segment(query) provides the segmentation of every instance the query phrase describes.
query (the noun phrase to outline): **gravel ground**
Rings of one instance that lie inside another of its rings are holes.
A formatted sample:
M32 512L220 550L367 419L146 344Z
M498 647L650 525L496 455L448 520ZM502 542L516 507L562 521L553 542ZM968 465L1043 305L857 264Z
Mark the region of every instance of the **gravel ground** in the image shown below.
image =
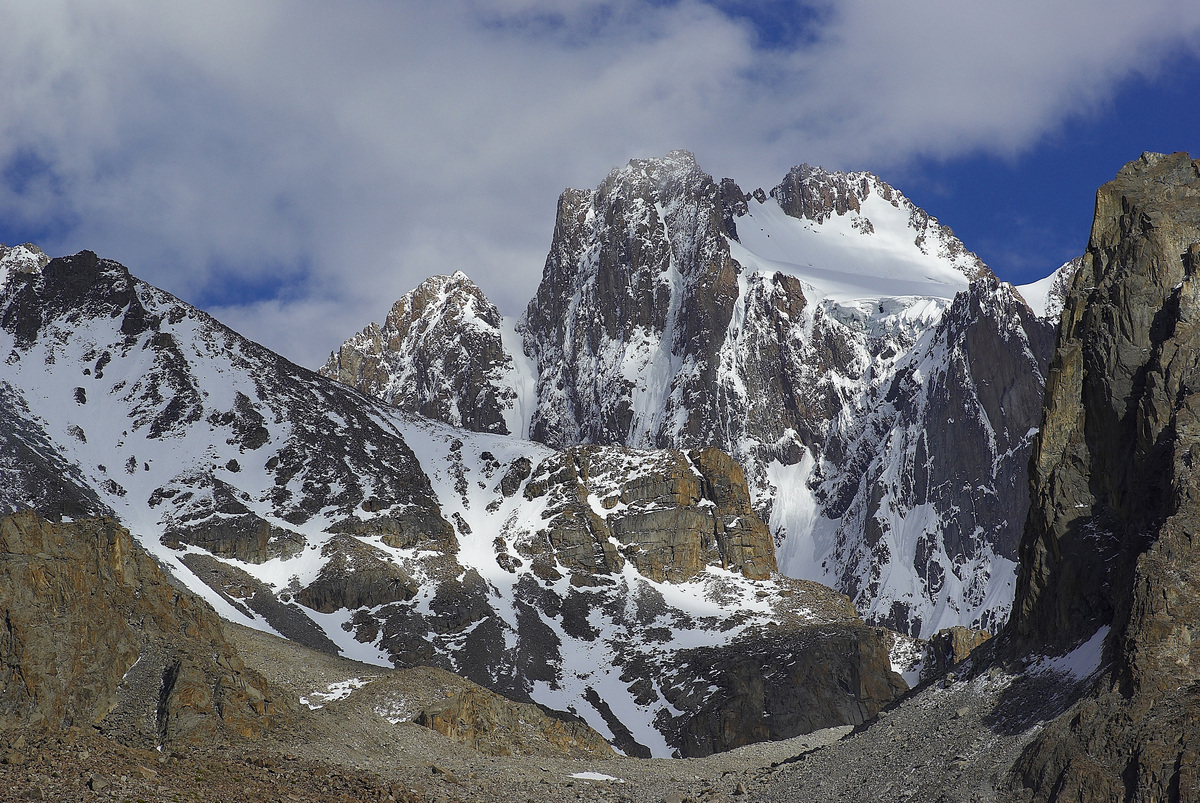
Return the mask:
M865 726L835 728L780 742L761 743L701 759L565 758L562 753L491 758L406 719L459 689L464 680L436 669L387 670L324 654L275 637L227 624L225 629L246 663L280 686L320 707L266 741L161 752L121 745L89 729L43 738L14 732L0 733L0 800L220 801L405 801L411 803L466 801L633 801L651 803L730 801L980 801L1021 800L1020 791L1011 788L1008 769L1045 721L1064 711L1082 688L1069 677L1012 675L995 669L972 678L928 683Z
M283 746L310 761L332 764L398 781L433 800L504 801L701 801L748 799L745 793L760 787L758 778L778 763L835 741L851 732L849 727L831 729L784 741L757 744L702 759L672 760L616 757L601 759L571 759L549 755L488 757L411 722L390 722L378 712L414 712L454 690L448 673L425 669L392 671L314 652L287 641L227 624L227 631L247 665L259 670L273 682L307 699L334 684L354 678L375 678L348 696L314 711L302 742Z
M955 679L953 675L918 688L867 726L834 745L780 765L770 772L755 799L780 803L801 800L824 801L872 801L876 803L950 801L981 803L1024 800L1026 794L1009 774L1013 764L1046 722L1065 712L1089 684L1067 675L1043 674L1015 675L993 668L975 677Z

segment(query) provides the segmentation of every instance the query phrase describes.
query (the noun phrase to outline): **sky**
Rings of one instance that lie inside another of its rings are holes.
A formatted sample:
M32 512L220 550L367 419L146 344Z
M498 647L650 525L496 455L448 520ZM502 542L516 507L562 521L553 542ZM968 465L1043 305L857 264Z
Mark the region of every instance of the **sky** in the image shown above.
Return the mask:
M428 275L464 270L507 315L519 315L536 288L551 238L557 196L566 187L594 188L616 165L686 147L713 177L734 177L745 190L774 187L796 163L875 172L950 227L1004 279L1019 283L1041 278L1086 247L1095 189L1144 150L1200 154L1200 6L1192 0L1009 0L572 0L340 0L209 0L205 2L13 0L0 5L0 243L35 242L53 256L91 249L307 367L317 367L344 339L384 316L394 301Z

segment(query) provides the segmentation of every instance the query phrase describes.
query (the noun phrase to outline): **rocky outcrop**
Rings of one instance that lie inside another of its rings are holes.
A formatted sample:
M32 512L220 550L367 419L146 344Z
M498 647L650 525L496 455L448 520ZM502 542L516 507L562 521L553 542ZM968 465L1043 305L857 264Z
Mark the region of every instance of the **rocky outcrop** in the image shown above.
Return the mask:
M1193 800L1200 790L1196 751L1200 743L1200 653L1193 635L1200 608L1195 576L1200 560L1195 534L1200 527L1200 487L1195 469L1200 453L1200 163L1179 152L1173 155L1145 154L1099 190L1089 246L1067 298L1060 337L1047 382L1045 417L1031 463L1032 504L1021 548L1021 568L1010 635L1016 648L1037 649L1046 643L1070 647L1088 639L1104 639L1103 670L1090 696L1046 729L1024 754L1016 769L1035 800Z
M462 271L449 276L436 276L426 280L395 303L381 327L373 323L338 349L321 369L320 373L393 405L473 431L521 435L514 361L503 345L501 313Z
M121 526L106 518L54 525L27 511L0 519L0 607L5 625L0 638L0 728L31 727L54 730L88 724L136 742L148 743L260 736L291 717L294 704L245 667L222 633L220 620L207 604L176 587Z
M192 574L220 596L236 610L246 615L262 617L273 630L288 639L309 648L335 655L339 654L339 648L291 597L290 591L277 595L274 589L243 570L220 559L202 553L194 552L182 557L181 562Z
M545 751L544 745L548 745L560 754L574 758L614 756L610 746L599 734L583 723L549 715L536 705L516 703L478 686L469 685L456 693L421 710L413 720L418 724L436 731L454 740L468 745L486 755L497 756L526 755Z
M644 576L657 581L686 581L711 564L757 579L766 578L776 569L774 551L769 531L753 512L742 468L717 449L641 451L609 447L574 447L540 463L525 487L525 498L532 500L548 494L545 529L515 544L519 554L552 572L554 564L575 572L606 574L620 571L627 560Z
M682 732L682 755L696 757L737 748L757 741L786 739L839 724L862 724L907 691L907 684L891 670L886 639L879 630L860 625L751 632L727 648L701 648L683 651L676 659L680 668L665 671L668 698L699 711L686 719ZM690 684L670 685L692 674L712 679L708 689L698 689ZM708 698L698 707L688 697L698 692Z
M354 538L336 536L328 541L322 549L323 556L327 558L316 579L296 593L295 598L300 604L323 613L330 613L343 608L352 610L364 607L372 608L392 602L410 600L417 592L416 581L380 551Z
M189 483L191 498L184 521L173 521L163 533L162 542L175 549L182 549L184 544L201 547L215 555L232 558L251 563L263 563L273 558L289 558L301 553L306 542L300 534L272 524L255 513L240 499L237 489L222 480L203 474Z
M924 659L921 669L922 678L936 677L942 675L945 671L967 659L973 651L991 639L993 634L983 630L975 630L960 626L955 626L936 632L927 642L924 653Z

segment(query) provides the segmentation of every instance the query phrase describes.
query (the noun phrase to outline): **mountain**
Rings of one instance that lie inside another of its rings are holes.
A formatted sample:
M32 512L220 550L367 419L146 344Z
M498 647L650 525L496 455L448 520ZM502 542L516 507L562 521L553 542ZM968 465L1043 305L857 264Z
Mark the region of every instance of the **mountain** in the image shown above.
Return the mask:
M498 364L515 366L517 379L491 379L475 368L441 375L428 395L460 399L464 385L474 397L521 399L511 407L532 438L557 449L586 444L685 449L715 446L733 455L745 471L755 510L771 527L783 573L831 585L850 596L867 619L922 637L954 624L994 630L1007 618L1016 570L1016 548L1028 503L1024 480L1055 324L1039 318L943 225L870 173L835 173L802 164L771 191L743 192L732 179L714 180L683 150L659 159L638 159L613 172L594 190L564 191L541 283L520 320L493 323L491 343L506 349ZM324 373L345 380L334 365L409 364L424 360L420 338L430 325L416 323L385 338L396 350L362 334L343 345ZM446 343L475 337L475 318L452 312L438 315ZM386 401L388 388L413 374L404 368L375 381L349 383ZM430 281L437 287L467 282L460 275ZM520 348L500 334L520 332Z
M400 408L474 431L523 436L529 428L522 404L529 395L521 380L529 372L517 370L522 353L514 348L517 340L496 308L464 273L457 272L451 276L432 277L396 302L382 325L372 324L334 353L318 372Z
M1016 288L1029 306L1039 317L1057 324L1062 312L1071 283L1082 265L1083 257L1076 257L1061 266L1042 280Z
M885 663L905 643L858 620L846 596L772 571L782 555L752 505L750 477L722 450L573 445L561 450L503 435L471 432L407 413L299 368L89 252L7 273L0 294L6 436L30 457L5 463L4 507L45 508L0 517L0 674L0 778L24 800L106 789L158 800L228 770L256 794L418 799L450 793L465 799L669 799L1034 801L1191 800L1200 796L1196 564L1200 306L1200 159L1146 153L1099 190L1091 238L1067 289L1038 419L1033 446L1012 616L994 639L959 630L937 638L939 651L973 653L905 693ZM1045 331L1012 289L976 281L954 299L898 362L873 420L918 454L924 416L976 403L995 438L1029 402L1002 345L1006 331ZM486 693L469 682L429 668L361 677L363 666L254 632L235 639L200 594L230 619L289 631L321 648L402 665L426 659L575 712L627 752L698 755L759 739L773 743L682 764L613 758L588 727ZM934 462L862 465L865 483L933 488ZM391 742L408 716L477 749L446 768L450 739ZM297 761L315 746L334 749L340 769ZM101 509L130 522L157 562L114 519L69 520ZM379 778L402 764L417 793ZM836 720L858 725L777 742ZM316 683L305 712L289 689ZM97 738L97 729L141 750ZM566 762L587 754L606 764Z
M778 576L771 533L752 508L748 483L739 465L716 449L640 450L611 446L556 450L507 435L471 432L401 410L294 365L168 294L138 280L119 264L86 252L9 274L0 290L0 377L6 438L21 452L6 464L0 506L63 521L102 512L120 521L170 574L228 620L275 632L313 648L386 666L433 665L456 673L516 700L572 713L628 754L697 755L869 718L906 688L890 662L896 636L863 623L845 597L814 584Z

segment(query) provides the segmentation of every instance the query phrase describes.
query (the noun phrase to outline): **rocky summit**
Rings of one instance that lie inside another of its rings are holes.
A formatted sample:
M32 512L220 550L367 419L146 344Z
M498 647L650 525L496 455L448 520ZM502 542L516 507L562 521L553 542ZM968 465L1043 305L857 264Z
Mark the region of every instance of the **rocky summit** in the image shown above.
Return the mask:
M345 344L320 368L320 373L401 408L474 431L523 435L520 379L510 345L506 350L504 324L500 313L465 274L458 272L451 276L432 277L396 302L381 326L373 323Z

